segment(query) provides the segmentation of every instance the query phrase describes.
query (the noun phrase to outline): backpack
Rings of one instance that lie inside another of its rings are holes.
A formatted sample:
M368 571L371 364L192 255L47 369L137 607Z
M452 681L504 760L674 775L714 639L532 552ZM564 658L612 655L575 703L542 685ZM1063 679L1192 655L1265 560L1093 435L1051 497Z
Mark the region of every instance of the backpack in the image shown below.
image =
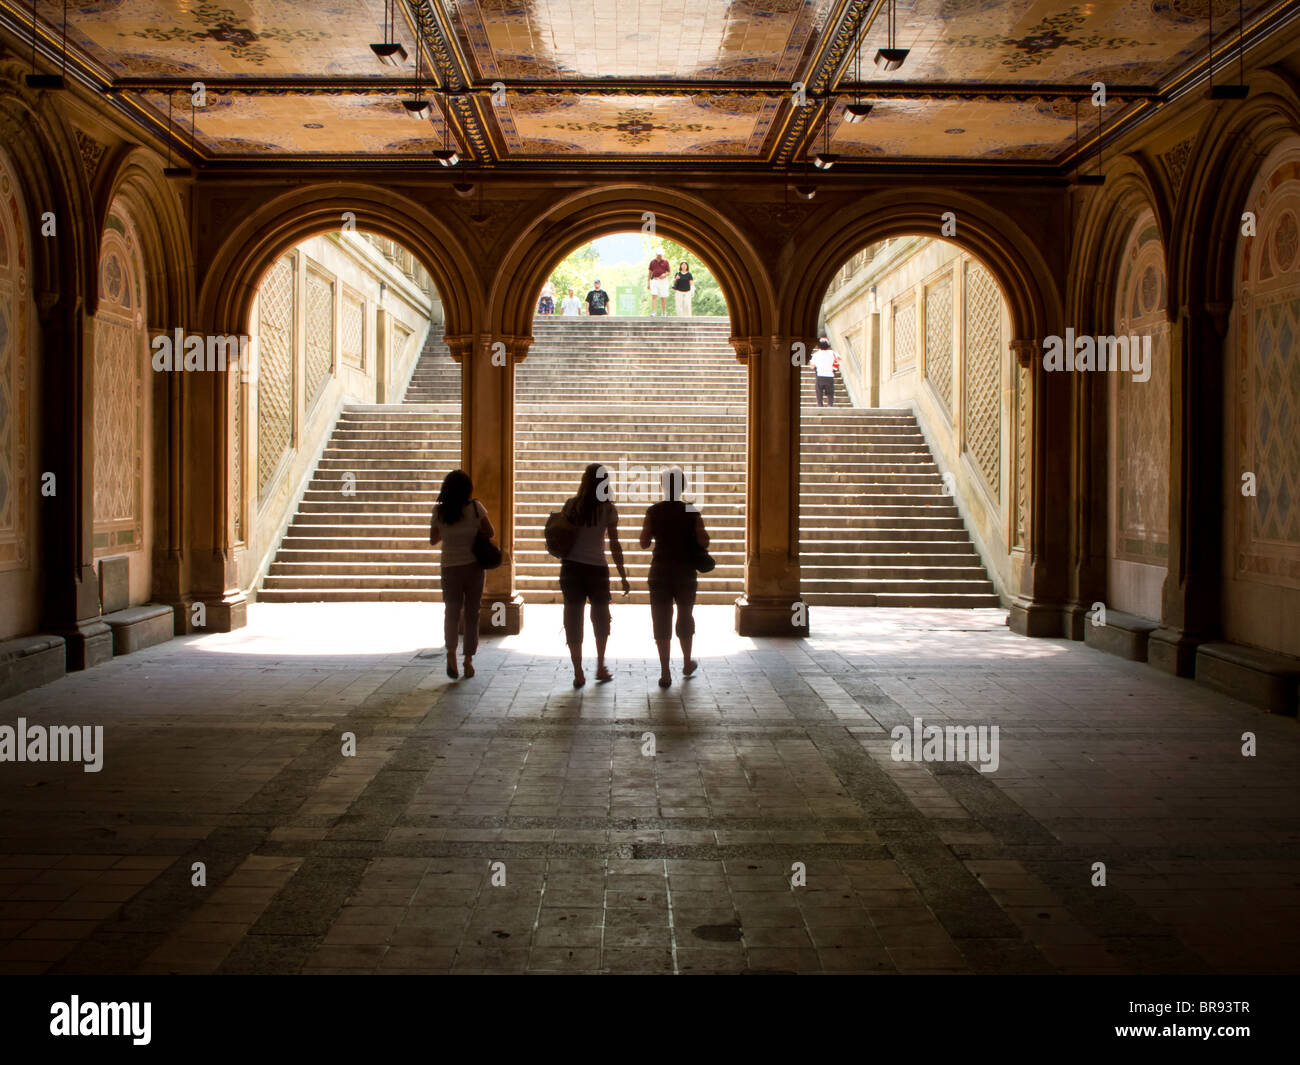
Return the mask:
M562 561L574 547L578 534L578 526L567 518L563 509L550 514L545 525L544 536L548 553Z

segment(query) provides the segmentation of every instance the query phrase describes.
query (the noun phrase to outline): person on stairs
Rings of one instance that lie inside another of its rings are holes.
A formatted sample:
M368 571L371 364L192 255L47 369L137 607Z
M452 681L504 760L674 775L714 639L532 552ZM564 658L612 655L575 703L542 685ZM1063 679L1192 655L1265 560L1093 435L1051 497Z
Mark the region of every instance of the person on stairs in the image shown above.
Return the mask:
M690 677L699 665L691 657L694 630L693 612L697 591L697 577L694 544L706 549L710 539L698 509L682 500L686 485L685 473L679 467L664 469L661 478L663 500L654 504L647 510L640 535L640 546L644 550L654 546L648 580L653 633L661 664L660 688L671 686L670 664L674 605L677 611L676 632L683 655L683 677Z
M655 257L649 264L647 277L652 316L667 316L667 300L669 292L669 282L668 275L672 269L662 250L657 248Z
M618 514L612 498L612 480L608 468L593 462L585 468L577 494L566 501L562 509L563 516L577 528L577 534L572 547L561 561L560 584L564 604L563 623L574 670L573 686L580 689L586 681L582 666L582 649L584 634L583 605L589 602L597 653L596 680L603 682L614 679L605 663L605 653L611 625L610 608L611 599L609 569L604 553L604 540L608 539L610 552L621 577L623 595L629 595L630 589L622 548L617 534Z
M473 486L469 474L457 469L450 472L443 481L431 518L429 543L435 546L441 545L440 585L445 606L444 633L447 658L447 675L455 680L458 676L456 656L460 623L464 621L464 673L467 678L474 677L473 659L478 645L479 619L485 572L473 555L474 538L481 535L491 538L496 534L485 507L473 497Z
M812 354L810 362L815 372L816 399L818 407L822 407L824 397L828 406L834 407L834 374L839 365L838 355L831 347L828 338L822 336L818 342L818 349Z
M672 283L674 294L676 315L680 317L688 317L692 315L692 303L694 287L693 282L693 276L686 261L682 261Z

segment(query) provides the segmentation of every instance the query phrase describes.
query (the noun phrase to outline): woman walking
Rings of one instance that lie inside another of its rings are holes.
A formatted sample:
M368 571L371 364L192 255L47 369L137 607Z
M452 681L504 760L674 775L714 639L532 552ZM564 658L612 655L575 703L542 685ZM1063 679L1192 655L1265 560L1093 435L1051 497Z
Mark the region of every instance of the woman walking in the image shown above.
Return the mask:
M692 315L692 303L694 287L692 274L686 261L682 261L673 281L676 315L682 317Z
M630 592L622 548L617 535L618 514L613 502L609 471L605 466L593 462L585 468L577 494L564 503L561 514L578 529L573 545L561 561L560 582L564 605L564 627L574 669L573 687L580 688L586 683L582 666L582 648L584 633L583 607L589 601L597 653L596 680L603 682L614 679L605 664L605 652L610 629L610 585L609 568L604 556L604 539L608 539L610 551L620 575L624 596Z
M691 657L694 628L693 611L697 590L696 555L708 545L710 539L699 512L694 506L688 507L682 499L686 486L685 471L675 467L664 470L661 479L664 499L647 509L639 541L643 550L654 544L648 583L654 640L657 646L661 665L660 688L671 686L670 660L674 605L677 611L676 632L683 654L683 677L690 677L699 665Z
M483 504L473 498L473 484L467 473L459 469L450 472L444 480L431 518L430 545L441 545L441 590L445 606L444 633L447 658L447 675L454 679L459 676L456 659L458 632L462 618L464 622L464 672L467 679L474 676L473 657L477 651L480 609L485 571L474 557L473 548L477 536L494 537L494 529Z

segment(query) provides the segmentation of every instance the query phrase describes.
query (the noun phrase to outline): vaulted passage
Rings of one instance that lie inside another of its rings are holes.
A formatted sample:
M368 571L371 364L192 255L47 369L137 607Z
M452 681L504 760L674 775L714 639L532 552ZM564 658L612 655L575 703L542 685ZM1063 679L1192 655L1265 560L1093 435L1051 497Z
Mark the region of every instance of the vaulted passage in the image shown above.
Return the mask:
M1167 974L1296 973L1300 963L1300 115L1300 23L1293 0L971 0L712 0L680 8L655 0L589 5L438 0L0 2L0 974L47 976L3 1038L27 1029L86 973L888 973L1149 975L1128 1003L1168 1000ZM296 1050L347 1031L402 1036L408 1015L388 986L295 1011L287 979L266 991L232 980L228 1010L160 981L131 994L158 1007L158 1045L252 1035L242 1004L330 1021L295 1028ZM1112 1014L1040 982L974 982L939 1001L1041 1051L1027 1017L1056 1040L1153 1018ZM630 592L622 599L605 506L545 529L593 465L590 500L615 503ZM872 1015L916 1017L910 983L882 980ZM533 1032L522 995L490 1035ZM929 1024L927 1040L970 1038L965 1023ZM664 498L667 468L683 470L683 499ZM808 1012L752 1001L766 1021ZM1240 984L1215 985L1204 997L1246 999Z

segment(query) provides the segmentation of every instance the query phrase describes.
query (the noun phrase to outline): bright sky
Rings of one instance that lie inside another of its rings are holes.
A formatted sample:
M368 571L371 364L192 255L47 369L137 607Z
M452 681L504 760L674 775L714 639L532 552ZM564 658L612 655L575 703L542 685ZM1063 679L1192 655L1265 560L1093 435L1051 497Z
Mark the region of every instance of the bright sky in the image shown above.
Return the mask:
M641 264L645 257L639 232L628 232L609 235L596 239L593 243L599 253L601 266L612 266L628 263Z

